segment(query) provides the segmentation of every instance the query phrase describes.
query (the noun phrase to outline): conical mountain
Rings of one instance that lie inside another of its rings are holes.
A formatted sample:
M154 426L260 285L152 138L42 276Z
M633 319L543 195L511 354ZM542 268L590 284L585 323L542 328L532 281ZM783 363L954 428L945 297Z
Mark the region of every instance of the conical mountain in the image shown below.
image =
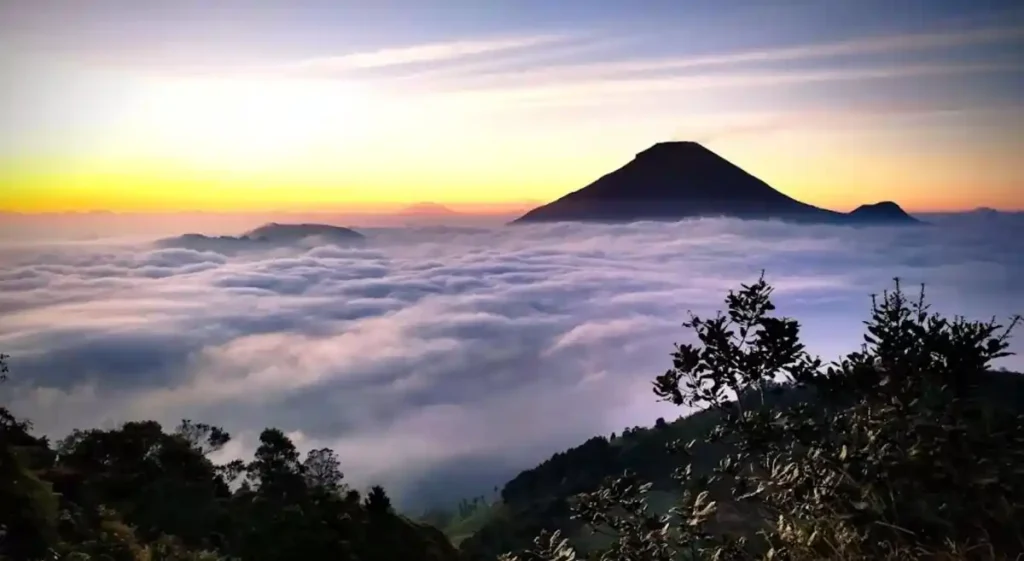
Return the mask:
M632 161L585 187L528 212L514 222L581 221L613 222L643 220L676 220L685 218L721 216L751 219L780 219L789 221L842 223L853 222L850 215L820 208L796 200L784 194L698 143L677 141L659 143L637 154Z

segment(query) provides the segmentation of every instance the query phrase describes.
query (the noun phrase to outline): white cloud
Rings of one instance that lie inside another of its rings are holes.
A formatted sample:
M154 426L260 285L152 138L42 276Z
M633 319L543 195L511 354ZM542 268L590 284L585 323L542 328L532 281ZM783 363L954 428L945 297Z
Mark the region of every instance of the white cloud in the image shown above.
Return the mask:
M331 446L338 450L349 477L356 483L382 482L407 501L484 490L550 454L592 436L678 414L673 408L655 403L649 381L668 367L672 344L689 336L680 326L688 310L712 314L730 288L755 279L763 267L777 290L780 312L802 319L809 348L829 359L857 346L871 293L887 288L896 274L910 284L927 281L937 310L985 318L1024 310L1024 290L1014 281L1024 275L1024 221L1014 216L992 227L976 220L956 219L937 229L868 229L702 220L671 224L642 223L608 226L559 224L479 230L463 229L373 230L367 248L315 247L230 255L148 245L42 244L0 247L0 350L11 354L12 380L2 391L17 412L33 419L39 429L59 437L74 427L105 426L131 418L154 418L171 426L184 417L223 425L239 438L228 455L249 454L259 430L271 425L296 434L301 447ZM1024 361L1013 359L1006 364L1024 369Z
M930 32L858 37L842 41L758 48L749 50L695 55L663 49L672 42L661 38L664 55L564 63L545 63L543 53L559 45L544 45L528 53L529 60L516 58L510 65L500 58L484 59L461 69L457 66L417 72L408 77L423 81L428 87L449 91L524 86L531 88L546 84L568 87L576 85L585 90L600 84L635 84L635 89L664 88L676 89L739 87L867 78L888 78L904 75L927 75L985 71L1017 71L1020 66L992 61L968 64L916 64L879 66L849 69L830 65L828 71L773 72L750 73L751 66L800 61L836 60L844 57L939 52L945 49L990 44L1017 42L1024 38L1024 26L1003 26L945 30ZM716 68L732 69L728 73L686 74L689 70L708 70ZM615 37L604 40L605 46L614 43ZM632 86L621 85L616 87L634 90Z
M825 82L839 82L934 76L1012 72L1024 71L1024 65L1016 62L979 62L975 63L951 63L893 64L818 70L721 73L685 75L669 73L651 77L647 76L610 75L604 76L581 76L574 79L556 78L531 80L529 73L484 75L477 78L468 78L455 83L446 95L462 103L483 104L527 104L535 106L597 104L617 96L650 96L673 92L742 88Z
M418 63L439 63L478 55L493 54L564 42L569 36L550 34L544 35L509 37L495 37L483 39L450 41L401 47L391 47L374 51L353 53L335 56L318 57L297 61L288 65L287 69L319 71L342 71L400 66Z

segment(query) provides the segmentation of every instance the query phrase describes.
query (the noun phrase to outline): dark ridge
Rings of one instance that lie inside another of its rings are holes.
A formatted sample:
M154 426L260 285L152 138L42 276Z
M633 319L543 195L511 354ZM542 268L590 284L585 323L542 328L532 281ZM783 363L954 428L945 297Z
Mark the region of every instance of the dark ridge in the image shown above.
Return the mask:
M1003 212L989 207L979 207L965 214L969 214L984 217L995 217L999 216L1003 214Z
M675 220L697 217L731 217L747 219L776 219L798 222L823 223L865 223L851 215L820 208L796 200L784 194L698 143L687 141L658 143L637 154L632 161L592 183L553 202L531 210L512 223L563 221L614 222L644 220ZM888 214L893 220L914 220L901 211L903 218Z
M290 224L269 223L259 227L240 237L257 241L286 242L295 241L306 238L313 237L324 238L328 240L351 240L364 239L363 235L351 229L337 226L310 223Z
M853 211L848 216L852 222L864 224L906 224L921 223L919 221L908 214L900 207L895 203L890 201L878 202L880 203L862 205Z
M441 204L429 202L421 202L403 208L399 213L405 215L457 215L459 213Z
M174 247L205 251L226 251L264 248L270 246L284 246L311 239L319 243L342 245L362 244L365 240L365 236L351 229L337 226L307 223L299 224L289 224L269 223L238 236L209 236L193 233L158 241L157 245L164 247Z

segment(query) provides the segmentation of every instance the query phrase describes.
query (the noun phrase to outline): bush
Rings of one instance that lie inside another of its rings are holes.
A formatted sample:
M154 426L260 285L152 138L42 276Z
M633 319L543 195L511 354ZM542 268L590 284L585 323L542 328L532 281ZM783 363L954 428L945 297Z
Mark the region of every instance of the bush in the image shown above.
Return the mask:
M682 461L676 475L685 490L679 503L668 516L650 514L644 497L651 487L628 472L577 498L573 515L595 531L612 535L612 545L593 559L628 561L667 561L683 555L692 559L854 560L1011 559L1024 552L1024 426L1020 402L999 398L998 386L1009 374L990 371L991 360L1008 356L1008 338L1019 317L1007 325L945 318L929 311L922 288L919 298L911 300L898 284L873 301L863 348L827 366L806 352L795 320L773 316L772 288L762 279L726 297L728 312L707 320L694 316L683 325L696 333L700 345L676 345L673 368L655 379L656 396L679 405L708 407L720 411L721 421L704 440L726 444L728 452L712 473L694 473L686 456L696 442L675 445ZM567 561L583 558L557 533L538 536L533 550L503 557L506 561ZM803 395L800 399L777 399L779 393Z

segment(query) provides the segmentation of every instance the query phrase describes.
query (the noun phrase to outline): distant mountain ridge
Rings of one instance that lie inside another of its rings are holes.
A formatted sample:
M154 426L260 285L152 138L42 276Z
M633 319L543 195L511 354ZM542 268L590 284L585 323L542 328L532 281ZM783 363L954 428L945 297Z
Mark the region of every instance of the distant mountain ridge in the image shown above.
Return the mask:
M866 224L875 223L882 224L919 223L919 221L910 216L900 207L894 202L887 201L873 204L866 204L860 206L848 214L844 215L850 221L857 223Z
M277 245L287 245L310 239L323 243L347 245L363 243L366 237L352 229L332 225L308 223L291 224L269 223L237 236L210 236L193 233L163 240L157 244L166 247L181 247L200 250L222 250L256 248Z
M270 223L250 231L242 236L251 240L260 241L282 242L293 241L310 237L322 237L330 240L347 241L358 239L364 239L363 235L351 229L332 225L310 223L290 224Z
M441 216L458 215L459 213L441 204L428 202L422 202L407 206L401 210L398 214L405 215L420 215Z
M695 217L732 217L744 219L779 219L792 222L850 224L921 224L892 201L863 206L849 214L820 208L794 199L777 190L700 144L689 140L658 143L637 154L632 161L588 185L557 200L531 210L512 223L561 221L616 222L642 220L676 220Z

